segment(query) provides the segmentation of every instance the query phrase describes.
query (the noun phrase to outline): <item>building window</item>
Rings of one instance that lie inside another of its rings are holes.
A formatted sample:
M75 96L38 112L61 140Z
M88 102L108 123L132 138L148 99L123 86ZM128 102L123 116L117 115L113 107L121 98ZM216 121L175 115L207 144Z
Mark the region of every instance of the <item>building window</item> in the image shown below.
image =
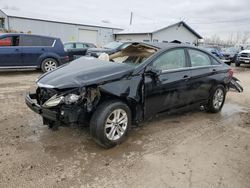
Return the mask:
M163 40L162 42L164 43L168 43L168 41Z
M153 39L153 42L158 42L158 39Z
M143 42L150 42L150 40L143 40Z
M0 29L4 29L5 25L4 24L5 19L4 18L0 18Z

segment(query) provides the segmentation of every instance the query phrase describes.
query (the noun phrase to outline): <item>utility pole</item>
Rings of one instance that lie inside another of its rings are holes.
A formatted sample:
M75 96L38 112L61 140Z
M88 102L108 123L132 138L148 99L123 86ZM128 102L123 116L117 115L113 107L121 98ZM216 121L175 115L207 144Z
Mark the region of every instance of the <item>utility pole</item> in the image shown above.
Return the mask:
M130 17L130 25L132 25L133 17L133 12L131 12Z

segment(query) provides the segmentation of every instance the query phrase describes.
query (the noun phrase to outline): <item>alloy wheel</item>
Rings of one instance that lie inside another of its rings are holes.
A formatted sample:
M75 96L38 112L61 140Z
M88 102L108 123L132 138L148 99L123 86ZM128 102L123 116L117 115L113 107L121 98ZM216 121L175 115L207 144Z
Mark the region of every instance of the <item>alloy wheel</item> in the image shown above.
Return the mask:
M224 99L224 93L222 89L220 88L219 88L215 91L213 99L213 105L216 110L220 109L223 103Z
M104 130L107 138L112 141L115 141L121 138L126 131L128 124L128 116L126 112L122 109L116 109L109 115L106 121Z
M45 63L44 68L46 71L47 72L51 71L57 68L57 63L54 61L50 60L46 62Z

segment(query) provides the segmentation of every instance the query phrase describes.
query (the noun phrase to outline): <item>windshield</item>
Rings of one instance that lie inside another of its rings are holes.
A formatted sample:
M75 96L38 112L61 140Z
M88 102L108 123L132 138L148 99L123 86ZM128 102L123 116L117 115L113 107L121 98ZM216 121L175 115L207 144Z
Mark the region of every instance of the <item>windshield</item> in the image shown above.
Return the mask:
M233 53L237 51L235 48L231 47L229 48L224 48L223 51L227 53Z
M104 46L104 48L109 49L115 49L122 45L124 43L118 42L110 42L112 43L108 43L108 44Z
M144 61L158 50L156 48L142 44L130 44L130 45L110 55L105 53L101 54L98 58L103 60L105 61L109 61L119 63L123 63L132 66L136 67L137 66L144 62Z
M214 52L217 51L213 48L206 47L202 48L210 52Z

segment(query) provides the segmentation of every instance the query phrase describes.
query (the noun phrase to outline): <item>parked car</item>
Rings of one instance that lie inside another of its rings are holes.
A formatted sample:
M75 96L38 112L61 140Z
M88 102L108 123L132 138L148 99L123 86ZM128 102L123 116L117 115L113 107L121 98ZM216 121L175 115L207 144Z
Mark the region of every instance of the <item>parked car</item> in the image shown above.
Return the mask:
M201 47L211 53L221 60L223 62L227 64L227 65L231 65L231 61L225 58L222 52L219 48L207 46L203 47Z
M234 47L228 47L230 48L225 48L222 50L222 54L227 61L228 59L231 63L235 63L237 58L238 52L239 54L239 49L238 49Z
M222 109L228 89L233 88L240 92L244 91L233 76L233 71L218 59L206 51L195 47L176 44L164 43L133 43L116 53L109 56L110 61L103 61L98 58L88 57L78 59L54 71L41 76L37 82L38 87L35 93L28 94L26 97L26 103L30 109L39 114L43 117L43 123L51 128L55 128L61 124L83 124L90 123L90 130L91 134L97 143L106 148L110 148L123 141L131 124L137 124L142 121L148 119L156 114L161 112L186 106L192 104L196 104L203 105L208 112L217 113Z
M103 53L109 54L110 55L119 51L125 48L132 43L130 42L118 42L114 41L114 42L109 43L106 45L102 47L104 48L89 48L87 51L87 55L95 57L97 57Z
M34 35L24 34L4 34L0 36L0 69L10 69L31 68L42 69L44 73L55 69L59 66L67 62L68 62L68 57L65 51L62 43L60 39L58 38Z
M250 64L250 47L248 48L247 48L244 50L240 52L239 53L236 60L235 65L237 67L238 67L242 64Z
M71 61L78 58L82 56L85 56L88 48L96 48L96 46L95 45L91 43L77 42L66 42L68 43L64 43L64 48L67 53L69 57L70 62Z

